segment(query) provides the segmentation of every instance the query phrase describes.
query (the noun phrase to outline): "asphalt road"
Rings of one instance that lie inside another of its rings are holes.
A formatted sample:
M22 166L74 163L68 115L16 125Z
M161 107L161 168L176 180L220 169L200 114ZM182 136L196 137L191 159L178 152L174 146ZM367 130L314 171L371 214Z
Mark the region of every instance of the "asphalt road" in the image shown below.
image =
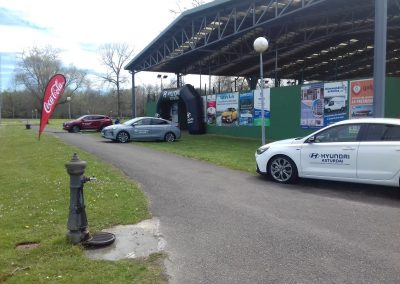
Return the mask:
M139 183L150 199L152 214L160 220L160 230L167 243L166 250L168 257L165 264L171 283L400 283L400 191L395 188L305 180L296 185L280 185L269 181L262 177L227 169L203 162L151 150L131 143L127 144L111 143L98 136L57 132L58 137L91 153L121 169L131 178Z

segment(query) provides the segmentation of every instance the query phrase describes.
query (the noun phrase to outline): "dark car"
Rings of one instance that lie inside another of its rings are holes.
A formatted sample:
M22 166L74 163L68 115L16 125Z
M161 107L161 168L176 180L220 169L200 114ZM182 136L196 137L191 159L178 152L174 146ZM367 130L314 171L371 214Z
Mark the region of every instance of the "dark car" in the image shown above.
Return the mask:
M95 130L100 131L105 127L113 124L111 119L107 116L103 115L85 115L83 116L82 116L77 119L63 123L63 129L69 131L67 132L72 132L76 133L82 130Z

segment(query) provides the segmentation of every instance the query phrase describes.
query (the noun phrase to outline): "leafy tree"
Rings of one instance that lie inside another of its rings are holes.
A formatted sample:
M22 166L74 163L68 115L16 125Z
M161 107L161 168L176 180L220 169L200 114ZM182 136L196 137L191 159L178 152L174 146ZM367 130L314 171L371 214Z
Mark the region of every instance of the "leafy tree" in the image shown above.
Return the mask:
M135 50L131 49L127 43L108 43L101 46L99 51L101 58L101 63L107 68L107 72L105 75L99 76L105 81L116 87L117 97L117 115L121 117L121 85L128 81L128 77L122 74L123 68L132 55Z

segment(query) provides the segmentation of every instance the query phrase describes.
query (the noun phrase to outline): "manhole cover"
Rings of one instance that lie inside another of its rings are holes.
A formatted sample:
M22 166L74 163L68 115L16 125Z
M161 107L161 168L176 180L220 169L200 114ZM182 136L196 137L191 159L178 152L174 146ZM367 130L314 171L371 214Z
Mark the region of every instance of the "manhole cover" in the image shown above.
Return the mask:
M37 247L41 244L40 243L34 242L22 242L24 243L20 243L16 244L16 248L19 249L32 249Z

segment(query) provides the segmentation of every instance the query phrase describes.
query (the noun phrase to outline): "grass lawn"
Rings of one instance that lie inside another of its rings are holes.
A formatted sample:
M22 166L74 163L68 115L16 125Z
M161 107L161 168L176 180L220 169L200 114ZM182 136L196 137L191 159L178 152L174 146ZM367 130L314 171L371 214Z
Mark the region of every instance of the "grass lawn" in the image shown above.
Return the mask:
M66 240L69 199L69 177L65 169L65 163L71 159L73 153L77 152L81 160L89 162L85 174L97 176L98 182L85 184L85 201L90 231L94 232L118 224L133 224L150 217L147 200L142 192L118 170L113 168L79 149L65 144L51 135L44 134L39 142L36 130L25 130L25 124L39 125L39 120L3 120L0 129L0 146L2 157L0 164L0 188L1 192L0 207L0 282L15 283L79 283L83 282L102 283L166 283L160 263L163 255L154 255L142 261L101 261L89 260L84 254L82 247L70 245ZM260 146L260 140L211 135L193 135L183 132L182 139L173 143L155 142L129 142L137 145L205 161L233 169L255 173L254 151ZM30 242L38 243L39 247L31 249L16 249L17 244ZM67 120L52 119L48 126L62 129L62 122ZM97 131L91 135L100 135Z
M139 142L135 141L130 143L162 151L170 152L195 159L207 161L218 165L237 170L245 171L251 173L255 173L255 161L254 154L256 150L261 144L261 139L251 139L222 136L206 134L202 135L191 135L184 131L182 133L182 138L173 143L155 142ZM51 119L49 126L62 129L62 122L67 120L55 119ZM97 132L92 132L93 135L101 135ZM38 120L35 124L39 124Z
M260 145L260 140L230 137L206 134L202 135L191 135L186 132L182 132L182 138L173 143L157 142L129 142L135 144L162 151L170 152L195 159L207 161L214 164L233 169L254 173L256 167L254 154L256 150Z
M70 160L75 151L81 159L88 162L86 174L96 176L99 181L85 184L85 201L90 231L94 232L118 224L132 224L151 217L148 207L148 201L138 186L127 179L122 173L81 150L67 145L55 137L44 134L39 142L36 131L24 129L26 121L8 120L3 119L0 128L0 147L1 151L0 174L0 282L17 283L165 283L160 263L161 256L156 255L144 260L105 261L88 259L84 254L82 247L69 244L66 239L69 204L69 177L65 168L65 163ZM18 249L17 244L34 242L40 245L36 248ZM39 124L34 120L31 124Z

